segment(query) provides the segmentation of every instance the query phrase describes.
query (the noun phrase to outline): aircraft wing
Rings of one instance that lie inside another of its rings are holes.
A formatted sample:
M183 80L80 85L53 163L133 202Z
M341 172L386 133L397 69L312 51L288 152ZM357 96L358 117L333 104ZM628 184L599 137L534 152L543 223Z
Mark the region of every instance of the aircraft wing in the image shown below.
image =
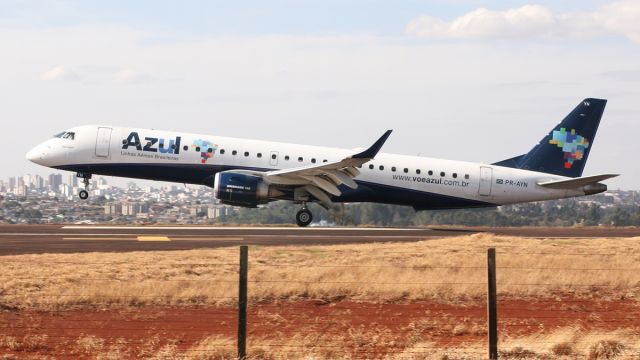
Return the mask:
M391 134L392 130L387 130L376 142L367 149L361 152L346 157L339 161L286 169L262 172L256 171L238 171L240 172L262 177L265 182L276 185L295 186L300 187L317 199L326 207L331 206L332 202L329 195L337 196L342 195L338 185L345 185L353 189L357 188L357 183L352 179L360 174L358 167L374 158Z
M540 186L545 187L553 189L572 189L587 185L593 184L611 178L619 176L618 174L602 174L592 176L582 177L565 180L560 180L541 182L537 184Z

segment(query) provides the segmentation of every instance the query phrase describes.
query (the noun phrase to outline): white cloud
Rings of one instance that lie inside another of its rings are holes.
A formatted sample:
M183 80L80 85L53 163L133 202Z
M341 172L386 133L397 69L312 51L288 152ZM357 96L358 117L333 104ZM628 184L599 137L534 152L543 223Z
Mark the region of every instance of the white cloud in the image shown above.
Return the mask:
M640 0L625 0L604 6L596 11L555 14L550 9L540 5L527 5L502 11L491 10L480 8L449 21L426 15L420 16L410 21L406 27L406 34L432 39L516 39L539 38L588 38L604 35L620 35L625 36L635 42L640 42Z
M142 73L135 70L131 68L123 68L114 75L113 81L117 83L144 83L153 80L149 74Z
M600 24L602 28L610 32L615 33L622 34L634 41L640 43L640 1L636 0L628 0L626 1L618 2L605 6L600 13L592 14L596 18L596 22Z
M484 8L480 8L448 22L431 16L421 16L411 21L407 26L407 32L414 35L431 38L452 38L469 39L494 37L505 38L539 36L540 32L553 27L556 20L552 12L543 6L535 5L526 5L519 8L502 11L492 11Z
M47 81L62 80L79 80L80 76L76 73L62 66L56 66L43 73L40 78Z

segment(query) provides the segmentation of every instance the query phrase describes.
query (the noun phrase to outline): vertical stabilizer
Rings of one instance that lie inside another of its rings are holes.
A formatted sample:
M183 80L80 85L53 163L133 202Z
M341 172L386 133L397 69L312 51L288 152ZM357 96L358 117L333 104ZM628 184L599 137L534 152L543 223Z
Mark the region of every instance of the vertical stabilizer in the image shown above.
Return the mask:
M570 177L580 177L587 161L607 100L589 98L584 100L556 126L532 149L527 154L495 163L497 165L548 173Z

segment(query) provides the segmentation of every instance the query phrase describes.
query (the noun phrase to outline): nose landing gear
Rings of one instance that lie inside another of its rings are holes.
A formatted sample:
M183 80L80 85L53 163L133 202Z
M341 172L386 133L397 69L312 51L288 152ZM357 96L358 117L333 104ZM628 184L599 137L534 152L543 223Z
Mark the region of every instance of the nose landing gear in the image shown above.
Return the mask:
M77 177L82 178L85 189L79 191L78 195L80 199L85 200L89 197L88 189L90 184L91 174L79 173L77 173Z
M312 213L308 210L305 203L303 203L303 208L297 212L296 217L296 219L297 225L301 227L305 227L309 225L312 221L313 217L312 218Z

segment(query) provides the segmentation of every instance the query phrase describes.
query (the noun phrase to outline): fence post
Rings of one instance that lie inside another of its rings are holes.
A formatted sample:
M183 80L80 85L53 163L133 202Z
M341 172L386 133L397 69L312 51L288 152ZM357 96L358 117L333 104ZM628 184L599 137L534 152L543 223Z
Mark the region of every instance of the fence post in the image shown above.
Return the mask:
M489 248L487 255L488 283L487 313L488 323L488 330L489 360L498 360L497 333L497 300L496 277L496 256L495 248Z
M239 281L238 315L238 330L237 347L238 359L243 360L246 358L246 347L247 325L247 292L248 270L248 246L244 245L240 247L240 258Z

